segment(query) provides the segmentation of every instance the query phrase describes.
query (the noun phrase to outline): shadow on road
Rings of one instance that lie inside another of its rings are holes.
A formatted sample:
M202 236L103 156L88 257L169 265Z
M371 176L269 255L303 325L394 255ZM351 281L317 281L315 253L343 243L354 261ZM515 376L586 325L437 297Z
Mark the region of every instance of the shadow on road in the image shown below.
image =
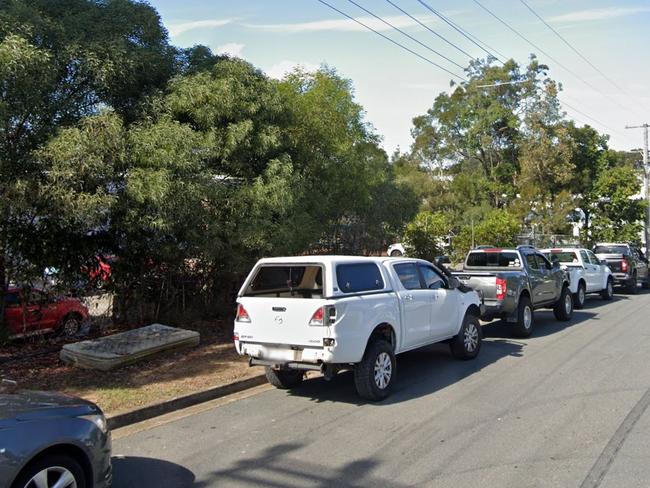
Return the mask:
M179 465L166 461L156 459L139 457L132 457L117 457L112 459L113 469L113 488L189 488L199 486L195 484L195 477L193 473L187 469Z
M557 321L554 316L552 310L539 310L535 312L535 329L530 339L520 339L512 337L511 326L503 321L497 321L483 325L484 340L478 357L470 361L457 361L451 355L447 344L437 344L399 355L397 363L397 379L392 396L376 405L387 405L401 402L431 394L470 376L491 364L508 357L521 357L528 340L548 336L579 325L591 320L597 320L597 312L589 310L607 302L592 302L593 298L584 309L575 311L571 320L566 322ZM343 402L361 406L368 403L358 397L354 384L352 372L345 372L337 375L328 383L321 376L304 382L300 387L287 392L288 395L308 398L315 402Z
M285 443L273 446L265 450L258 455L239 460L230 467L215 471L207 475L205 480L198 481L194 486L198 488L216 487L225 484L249 487L259 486L285 488L310 486L311 487L377 487L388 486L396 488L404 488L408 485L387 481L372 475L372 471L379 465L378 461L370 458L355 460L347 463L338 469L325 466L321 463L292 459L291 453L300 449L304 446L297 443Z

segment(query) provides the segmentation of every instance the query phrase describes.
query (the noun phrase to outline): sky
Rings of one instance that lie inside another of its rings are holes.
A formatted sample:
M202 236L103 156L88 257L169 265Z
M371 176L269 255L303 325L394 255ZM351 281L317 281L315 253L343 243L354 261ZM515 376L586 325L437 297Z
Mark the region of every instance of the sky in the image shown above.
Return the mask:
M382 145L389 154L398 148L405 153L413 142L410 133L413 117L426 113L439 93L450 90L450 74L355 23L316 0L149 0L161 15L173 44L183 48L202 43L214 51L244 58L273 77L279 78L298 65L312 71L324 64L336 69L341 76L352 80L356 99L366 110L366 119L383 138ZM650 123L650 66L646 52L650 43L650 0L524 0L527 4L587 60L578 55L531 12L521 0L479 0L482 4L538 47L533 47L491 16L473 0L423 0L425 4L440 12L498 53L525 65L533 52L550 68L549 75L564 86L560 98L567 115L581 125L586 123L611 136L610 146L621 151L641 147L643 138L641 129L626 130L624 126ZM457 50L384 0L325 0L331 5L377 30L445 69L462 76L463 70L430 51L434 49L462 67L473 57L484 57L485 53L433 14L418 0L390 0L397 6L464 51ZM420 41L425 47L389 27L362 10L359 6L369 10Z

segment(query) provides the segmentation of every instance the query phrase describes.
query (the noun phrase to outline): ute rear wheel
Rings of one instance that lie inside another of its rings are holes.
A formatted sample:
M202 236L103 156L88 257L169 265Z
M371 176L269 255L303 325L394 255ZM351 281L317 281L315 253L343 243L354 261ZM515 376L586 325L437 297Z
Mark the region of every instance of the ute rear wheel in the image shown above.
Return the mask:
M376 340L369 344L362 360L354 367L354 376L355 386L358 393L362 398L372 401L378 401L384 399L389 395L395 380L396 374L396 361L392 346L387 342L383 340Z
M638 290L637 287L637 277L636 270L633 274L632 278L627 282L626 287L626 292L629 294L636 294Z
M612 299L614 294L613 287L613 280L610 278L608 278L606 286L601 292L601 297L602 299L607 301Z
M578 291L573 295L574 307L576 309L582 309L584 306L586 298L586 288L585 283L581 281L578 286Z
M554 309L554 314L557 320L563 321L567 321L571 319L573 312L573 300L567 286L563 286L563 288L560 297L555 304Z
M459 359L466 360L475 358L478 354L481 348L482 334L480 323L478 318L472 314L467 314L464 319L463 323L459 332L450 342L450 348L453 356Z
M528 337L532 334L534 319L534 311L530 300L527 295L522 295L519 300L517 316L517 321L513 329L513 334L518 337Z
M303 370L277 370L267 366L265 368L265 375L270 384L279 389L288 389L296 387L302 383L304 376Z

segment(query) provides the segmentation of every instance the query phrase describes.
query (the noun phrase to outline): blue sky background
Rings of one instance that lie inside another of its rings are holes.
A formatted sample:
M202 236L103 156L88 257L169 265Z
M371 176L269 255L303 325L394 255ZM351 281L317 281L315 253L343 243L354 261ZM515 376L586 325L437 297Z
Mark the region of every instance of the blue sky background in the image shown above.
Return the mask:
M367 119L384 138L383 147L390 153L397 147L407 151L412 141L410 136L411 118L427 111L439 93L449 89L449 75L395 46L314 0L159 0L150 2L159 11L175 45L185 47L203 43L217 52L225 52L242 57L277 78L297 64L313 70L324 62L354 82L356 99L366 108ZM594 64L619 86L614 87L573 52L517 0L482 0L483 4L576 74L598 90L587 86L540 53L538 58L551 66L550 75L564 85L563 100L604 125L595 122L565 106L568 115L580 123L587 123L610 135L612 148L627 149L642 146L641 130L624 130L626 124L637 125L650 119L650 65L647 54L650 43L650 1L580 0L527 0L528 4ZM426 0L428 4L503 54L525 64L529 55L534 49L483 11L471 0ZM469 59L405 16L384 0L354 0L397 26L465 67ZM474 56L482 56L483 52L430 13L416 0L392 0L396 4ZM370 25L452 71L459 70L366 14L347 0L327 0L331 4Z

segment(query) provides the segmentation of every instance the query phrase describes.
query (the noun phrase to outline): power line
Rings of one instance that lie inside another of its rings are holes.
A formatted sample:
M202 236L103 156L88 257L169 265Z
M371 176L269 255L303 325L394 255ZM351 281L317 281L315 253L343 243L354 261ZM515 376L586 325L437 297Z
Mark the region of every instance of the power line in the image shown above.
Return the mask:
M407 16L413 20L428 31L438 37L445 42L451 46L471 59L475 58L470 54L438 33L409 13L400 7L390 0L386 0L388 3Z
M444 71L453 76L453 77L462 81L467 81L465 77L458 75L438 64L426 57L421 55L400 43L376 30L357 19L349 15L328 3L324 0L316 0L318 1L326 6L358 24L371 31L388 41L407 51L428 63Z
M503 55L467 31L437 10L433 8L424 1L422 0L418 0L419 3L446 23L487 54L493 57L502 63L504 62L499 56L506 58Z
M565 44L583 60L613 86L630 98L618 84L596 66L580 52L563 36L547 22L524 0L520 0L521 3Z
M473 0L477 5L502 24L515 34L562 68L587 86L598 92L603 96L611 101L620 108L627 111L628 109L624 107L614 99L593 85L582 78L574 72L527 38L517 30L486 7L478 0Z
M406 32L399 28L357 3L353 0L347 0L351 3L368 14L382 22L418 44L428 50L441 57L450 63L463 70L466 68L448 57L432 48Z
M583 116L604 128L610 131L627 138L627 135L624 134L593 117L585 113L563 100L558 97L558 101L564 106Z
M536 17L572 50L596 71L600 74L615 87L620 90L622 89L612 80L581 53L570 43L554 28L548 23L527 3L523 0L519 1Z

